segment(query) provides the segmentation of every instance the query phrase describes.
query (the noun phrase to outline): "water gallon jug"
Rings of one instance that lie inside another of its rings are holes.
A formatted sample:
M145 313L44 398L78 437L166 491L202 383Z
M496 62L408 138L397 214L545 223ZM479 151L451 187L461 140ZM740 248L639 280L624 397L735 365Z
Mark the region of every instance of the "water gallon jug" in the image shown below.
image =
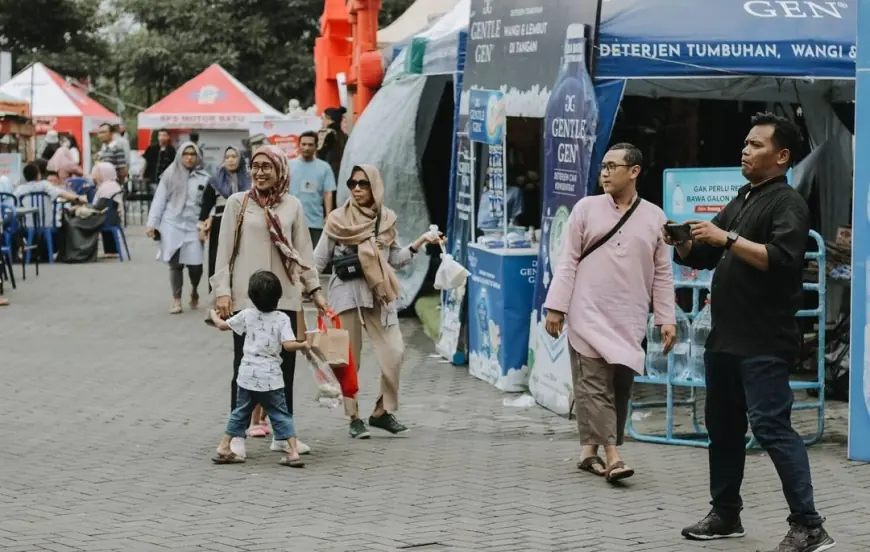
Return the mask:
M705 370L704 359L705 345L711 329L711 324L710 299L708 298L704 307L695 318L691 327L691 345L690 368L687 379L694 381L704 381L705 377Z
M690 372L690 357L691 345L690 321L684 311L678 305L675 308L677 334L675 343L673 349L673 354L674 372L676 379L685 380Z
M647 330L646 334L647 340L647 358L645 376L652 378L662 378L666 376L667 372L667 358L663 353L663 346L660 333L660 329L655 324L654 314L650 314L648 318Z

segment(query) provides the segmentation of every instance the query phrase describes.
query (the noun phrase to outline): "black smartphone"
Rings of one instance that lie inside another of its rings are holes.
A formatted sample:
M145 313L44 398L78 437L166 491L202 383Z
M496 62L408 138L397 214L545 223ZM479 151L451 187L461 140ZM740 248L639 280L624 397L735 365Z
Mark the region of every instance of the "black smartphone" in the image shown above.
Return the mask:
M665 225L665 229L674 242L679 243L685 242L691 240L691 226L687 223L682 224L670 223Z
M161 234L159 230L157 229L154 230L153 240L156 242L160 242L161 240Z

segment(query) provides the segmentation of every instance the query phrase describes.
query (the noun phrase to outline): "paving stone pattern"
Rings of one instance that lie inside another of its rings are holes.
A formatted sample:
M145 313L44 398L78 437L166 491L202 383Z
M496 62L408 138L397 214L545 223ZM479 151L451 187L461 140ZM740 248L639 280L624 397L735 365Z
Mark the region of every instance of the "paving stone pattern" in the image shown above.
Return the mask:
M502 406L503 395L460 369L431 358L432 345L415 319L402 319L408 350L403 374L401 419L413 428L408 438L395 438L376 432L370 441L349 440L341 412L317 406L306 365L300 361L295 395L299 433L314 449L304 470L283 469L264 441L249 442L250 461L243 465L217 467L209 461L226 422L231 364L231 338L203 325L203 311L167 316L168 275L165 267L153 261L154 250L136 227L130 229L134 263L110 261L80 266L48 266L9 295L14 305L0 311L2 346L0 386L0 551L44 551L400 551L537 551L636 552L744 551L772 549L784 532L787 511L773 466L763 453L747 460L744 521L750 536L737 541L694 544L680 539L679 530L708 511L706 450L628 443L623 452L639 474L619 489L575 469L578 447L574 423L539 408L519 409ZM818 505L844 552L870 549L870 466L847 462L841 438L811 448ZM377 371L370 348L363 351L362 406L369 409L375 396Z

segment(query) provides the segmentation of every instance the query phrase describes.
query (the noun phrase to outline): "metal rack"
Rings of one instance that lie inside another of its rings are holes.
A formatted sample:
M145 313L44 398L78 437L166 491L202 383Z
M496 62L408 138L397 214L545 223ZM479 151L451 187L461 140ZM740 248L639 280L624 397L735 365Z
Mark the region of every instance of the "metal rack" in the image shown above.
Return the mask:
M668 354L667 377L637 376L634 382L666 386L665 401L630 402L627 431L633 439L644 442L700 447L709 447L709 440L706 432L698 420L697 390L706 388L704 381L687 381L678 379L675 374L673 354ZM817 350L817 378L813 381L790 381L791 390L818 390L816 400L795 402L791 410L818 410L817 432L803 438L807 446L817 443L822 437L824 430L825 382L825 324L826 320L825 243L821 236L813 230L809 235L816 241L817 251L806 253L804 258L818 262L818 282L803 282L804 291L816 291L818 299L817 308L798 311L797 317L817 317L819 340ZM632 417L633 411L664 407L666 416L664 434L639 433L633 424ZM697 315L701 290L708 289L709 282L684 282L675 282L676 289L692 289L692 309L687 315L691 321ZM676 434L674 426L674 407L689 407L694 432ZM675 400L675 388L690 388L688 399ZM758 446L754 436L747 438L747 448L754 448ZM648 373L650 359L646 360Z

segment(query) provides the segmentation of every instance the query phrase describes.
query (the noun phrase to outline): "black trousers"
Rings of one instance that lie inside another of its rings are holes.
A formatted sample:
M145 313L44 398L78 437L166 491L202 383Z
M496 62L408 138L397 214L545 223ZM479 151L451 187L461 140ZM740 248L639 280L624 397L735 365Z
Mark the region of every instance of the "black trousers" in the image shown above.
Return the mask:
M281 369L283 374L284 386L284 391L288 410L292 416L293 410L293 384L295 372L296 356L295 352L282 351L281 356L282 360ZM233 376L231 384L231 411L236 408L237 392L237 384L236 382L243 354L243 349L245 336L237 334L233 332L234 355L233 366ZM296 311L281 311L290 318L293 331L297 332L297 315Z
M710 486L713 510L725 518L737 517L742 509L740 490L744 474L746 447L745 436L749 424L757 441L773 462L781 482L783 491L791 513L787 521L810 527L821 525L823 520L815 509L809 461L806 446L791 424L793 394L789 386L789 364L783 359L773 356L744 357L707 351L705 355L706 391L705 418L710 440L709 452Z

